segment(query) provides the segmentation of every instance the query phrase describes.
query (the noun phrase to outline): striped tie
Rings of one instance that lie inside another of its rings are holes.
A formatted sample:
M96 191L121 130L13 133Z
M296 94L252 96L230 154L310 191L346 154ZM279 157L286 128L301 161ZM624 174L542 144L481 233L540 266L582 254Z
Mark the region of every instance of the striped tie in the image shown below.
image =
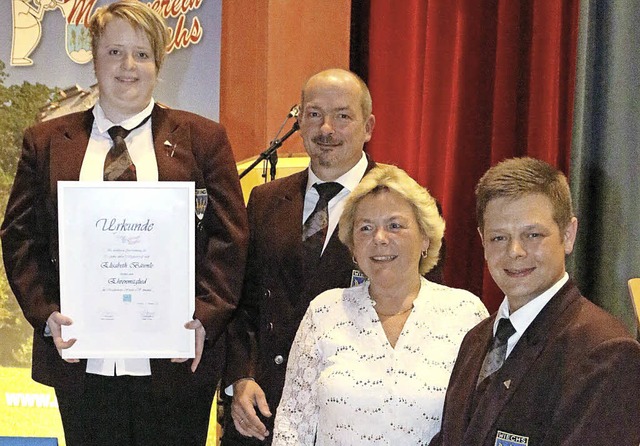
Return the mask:
M109 128L108 132L114 144L109 151L105 159L103 181L136 181L137 177L136 168L131 159L125 140L129 133L145 124L149 120L150 115L135 127L130 130L125 129L120 126L113 126Z
M319 259L321 255L327 233L328 223L328 202L342 190L343 186L335 182L327 182L325 183L317 183L313 185L319 193L319 199L313 211L304 223L303 227L302 236L303 246L305 250L305 255L313 259Z
M478 378L477 385L501 368L506 358L507 346L508 340L516 331L511 322L508 318L501 318L498 325L492 344L486 355Z

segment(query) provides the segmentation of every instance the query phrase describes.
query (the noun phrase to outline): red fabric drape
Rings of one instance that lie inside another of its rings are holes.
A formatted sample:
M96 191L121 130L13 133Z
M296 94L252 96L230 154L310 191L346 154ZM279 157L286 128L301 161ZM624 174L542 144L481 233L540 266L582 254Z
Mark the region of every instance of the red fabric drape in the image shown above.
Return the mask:
M430 190L443 206L446 223L446 245L445 280L449 285L468 289L481 296L491 312L496 309L502 299L502 295L485 270L481 244L476 228L474 187L481 175L492 165L508 157L528 155L546 160L568 173L579 0L498 0L494 1L460 0L403 0L402 2L372 1L370 15L368 81L373 97L376 126L368 150L377 161L397 164Z

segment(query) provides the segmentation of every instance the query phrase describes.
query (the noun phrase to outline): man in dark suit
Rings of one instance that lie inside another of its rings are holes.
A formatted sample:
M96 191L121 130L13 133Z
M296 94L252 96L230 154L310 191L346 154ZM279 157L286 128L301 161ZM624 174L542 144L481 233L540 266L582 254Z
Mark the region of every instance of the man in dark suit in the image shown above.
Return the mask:
M476 189L478 225L490 274L506 296L497 313L471 330L463 340L447 391L441 431L431 442L432 446L501 445L518 446L618 445L635 446L640 443L640 346L616 319L583 297L565 271L565 256L572 252L578 223L573 214L568 184L563 174L548 164L531 158L516 158L505 161L490 169L481 179Z
M220 372L220 340L240 296L248 236L248 225L234 159L224 130L219 124L191 113L162 108L153 102L152 93L165 53L168 36L162 17L142 2L119 1L99 9L90 22L95 69L100 91L99 101L93 109L38 124L25 132L22 153L1 231L5 267L11 287L27 319L34 328L33 349L33 379L55 388L68 445L205 445L211 404ZM134 179L148 181L194 181L199 199L207 202L202 218L194 217L196 228L196 297L194 318L184 326L196 330L196 355L195 359L62 359L58 352L73 345L76 340L62 340L60 325L71 325L71 319L60 313L60 291L58 263L57 181L101 181L107 174L107 160L116 146L109 134L115 123L131 131L124 139L129 159L126 170Z
M273 415L281 397L289 351L300 322L311 300L321 292L331 288L348 287L359 277L348 250L339 240L336 228L345 198L374 164L363 153L363 146L371 137L375 122L369 91L363 81L353 73L338 68L317 73L307 81L302 91L300 129L305 148L310 157L310 165L307 170L255 188L249 200L250 245L242 299L228 333L227 362L224 379L228 385L233 384L232 423L227 416L222 445L254 444L270 444ZM334 181L343 185L342 190L328 202L328 230L319 262L303 255L303 223L312 212L320 197L313 184Z

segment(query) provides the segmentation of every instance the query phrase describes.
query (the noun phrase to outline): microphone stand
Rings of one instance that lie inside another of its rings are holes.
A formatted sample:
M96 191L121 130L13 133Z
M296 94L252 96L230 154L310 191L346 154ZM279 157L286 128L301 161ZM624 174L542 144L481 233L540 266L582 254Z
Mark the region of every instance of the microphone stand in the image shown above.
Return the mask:
M273 140L268 148L259 155L257 159L240 174L239 177L241 179L258 164L262 161L268 159L272 159L273 154L277 157L276 150L281 147L283 142L299 129L299 124L297 120L296 120L289 131L285 134L284 134L282 138ZM272 171L272 180L275 175Z

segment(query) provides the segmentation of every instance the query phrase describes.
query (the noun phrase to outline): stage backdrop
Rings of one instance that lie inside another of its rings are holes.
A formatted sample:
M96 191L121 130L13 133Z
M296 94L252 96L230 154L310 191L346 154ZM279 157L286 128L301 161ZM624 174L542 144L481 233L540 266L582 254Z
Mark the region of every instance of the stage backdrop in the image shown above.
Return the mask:
M112 2L104 0L1 0L0 5L0 218L2 218L20 152L23 130L35 122L38 115L45 119L66 112L89 107L96 96L94 86L96 82L90 51L90 42L85 24L96 8ZM144 0L164 16L172 30L170 53L160 73L160 81L154 95L155 99L170 107L188 110L218 121L219 111L220 40L221 31L221 0ZM0 268L0 436L57 436L64 445L55 396L51 389L36 384L30 378L30 365L32 329L24 319L7 283L4 268ZM51 99L55 103L43 114L41 109Z

